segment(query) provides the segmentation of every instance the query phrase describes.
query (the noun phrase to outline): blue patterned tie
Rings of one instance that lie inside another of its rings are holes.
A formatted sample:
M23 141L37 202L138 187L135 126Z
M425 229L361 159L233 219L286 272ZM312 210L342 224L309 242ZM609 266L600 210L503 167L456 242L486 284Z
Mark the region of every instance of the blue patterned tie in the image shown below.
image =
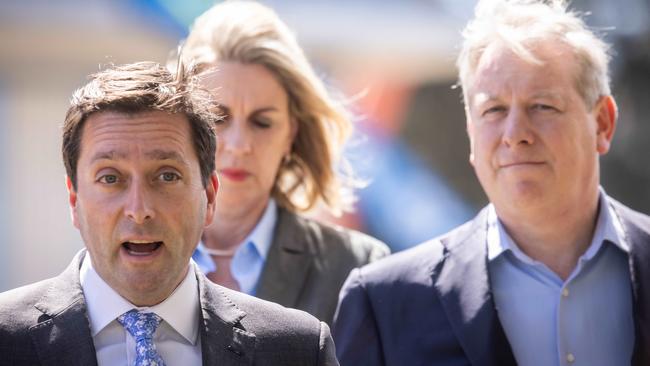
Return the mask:
M159 355L153 342L153 335L162 319L154 313L146 313L140 312L134 309L127 312L118 317L117 320L136 340L136 355L135 366L164 366L165 364L160 355Z

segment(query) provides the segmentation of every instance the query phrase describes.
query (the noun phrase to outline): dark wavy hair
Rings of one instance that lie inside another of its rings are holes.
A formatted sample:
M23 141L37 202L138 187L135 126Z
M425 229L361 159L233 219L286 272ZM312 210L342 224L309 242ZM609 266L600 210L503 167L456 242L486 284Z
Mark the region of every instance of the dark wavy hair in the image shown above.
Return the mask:
M76 190L77 188L76 170L81 148L81 136L85 122L91 114L108 111L129 114L134 114L151 111L161 111L171 114L184 114L190 124L195 151L198 157L203 185L207 186L210 176L215 169L216 136L214 126L219 117L212 111L216 110L208 93L199 88L191 70L185 70L180 62L175 76L163 66L153 62L141 62L111 67L91 75L88 83L74 92L63 126L62 154L67 174Z

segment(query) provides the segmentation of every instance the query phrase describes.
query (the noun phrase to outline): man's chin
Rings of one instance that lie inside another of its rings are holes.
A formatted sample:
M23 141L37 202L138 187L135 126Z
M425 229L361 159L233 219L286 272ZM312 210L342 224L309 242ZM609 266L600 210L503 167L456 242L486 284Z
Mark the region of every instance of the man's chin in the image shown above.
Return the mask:
M146 274L138 273L134 273L120 280L118 286L112 286L120 295L133 304L137 306L152 306L161 302L171 294L176 286L168 280L169 273L160 273L156 274L150 273Z
M160 303L164 300L174 291L174 287L173 287L161 282L159 276L157 281L139 277L121 285L116 291L127 300L134 305L139 306L152 306Z

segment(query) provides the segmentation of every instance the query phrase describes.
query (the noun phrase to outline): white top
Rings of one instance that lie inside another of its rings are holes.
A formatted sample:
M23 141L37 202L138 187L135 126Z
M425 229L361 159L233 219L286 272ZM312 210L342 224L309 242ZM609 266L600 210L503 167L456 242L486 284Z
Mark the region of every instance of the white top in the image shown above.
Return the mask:
M202 365L201 348L199 333L200 309L197 280L192 269L195 264L191 263L185 278L169 297L162 302L151 307L137 307L121 296L102 279L93 267L89 252L84 258L80 271L80 280L86 302L90 326L99 366L132 366L135 361L135 340L116 320L120 315L134 308L146 312L154 312L163 319L154 335L154 342L158 352L167 366L184 365Z

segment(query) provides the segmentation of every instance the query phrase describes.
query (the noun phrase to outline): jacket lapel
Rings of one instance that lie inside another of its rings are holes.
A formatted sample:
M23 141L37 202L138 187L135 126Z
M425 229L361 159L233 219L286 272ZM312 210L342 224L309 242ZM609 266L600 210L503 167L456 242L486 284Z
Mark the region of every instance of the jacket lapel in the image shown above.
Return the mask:
M72 262L62 274L55 278L52 285L34 307L44 313L39 319L39 323L31 327L29 331L42 365L97 365L95 349L90 331L90 327L86 312L85 301L79 280L79 268L86 253L83 249L75 257Z
M650 218L637 212L631 210L610 198L610 201L620 217L630 246L629 267L631 278L633 298L633 306L635 326L635 344L632 365L650 365L650 232Z
M485 208L474 220L442 241L444 248L444 258L435 269L438 274L435 286L439 291L441 301L455 334L471 364L490 366L516 365L513 354L497 315L489 283L487 263L487 211Z
M297 216L279 207L278 216L278 222L275 230L273 242L267 256L266 263L257 289L256 296L263 299L278 303L287 307L296 307L298 302L301 291L307 279L309 270L312 264L313 257L309 250L312 239L308 234L308 230L298 220Z
M201 336L202 359L204 365L240 366L253 364L255 344L255 336L236 326L246 314L235 305L218 286L211 283L198 269L194 268L199 285L199 293L202 319Z

